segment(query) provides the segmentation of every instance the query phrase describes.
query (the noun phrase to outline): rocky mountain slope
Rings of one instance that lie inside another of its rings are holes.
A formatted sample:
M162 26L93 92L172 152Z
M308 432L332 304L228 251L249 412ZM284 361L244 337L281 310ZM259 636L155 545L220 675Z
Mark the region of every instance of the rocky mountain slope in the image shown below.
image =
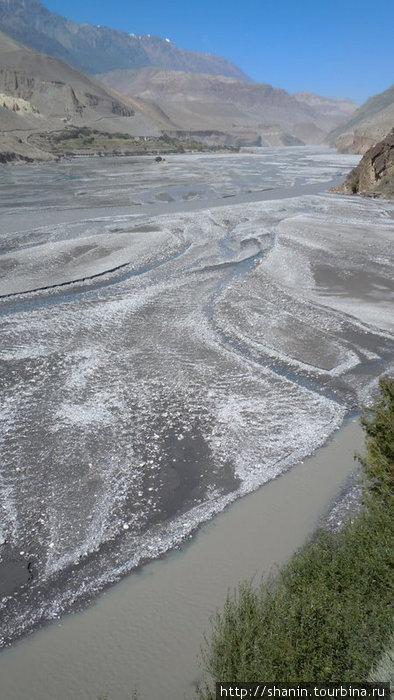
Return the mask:
M33 145L32 134L63 130L67 125L95 127L102 131L127 133L133 135L159 135L162 128L172 127L171 122L154 106L145 104L140 100L126 100L100 83L58 60L29 49L0 31L0 154L0 161L14 160L19 158L32 159L50 157Z
M335 188L334 191L349 194L353 194L357 193L362 195L386 197L394 198L394 127L389 134L382 140L369 149L365 154L358 165L350 172L343 184Z
M0 89L6 96L31 102L37 114L63 120L68 123L96 126L97 119L103 120L100 126L104 131L114 129L109 121L117 103L117 116L133 117L131 124L122 123L121 130L136 135L158 135L163 132L175 137L196 140L207 144L272 146L323 142L328 132L346 118L355 107L351 102L302 93L293 96L271 85L254 83L236 66L220 57L179 49L170 40L149 36L139 36L103 27L77 23L51 12L38 0L0 0L0 26L9 36L33 49L31 61L21 52L19 58L14 48L11 64L7 56L0 60L4 68L0 81ZM100 74L107 97L102 96L98 87L86 86L87 77L75 71L72 77L70 65L89 73ZM20 106L19 115L27 116L28 108ZM44 90L43 81L50 84ZM33 118L32 128L38 128ZM106 103L109 92L112 98Z
M90 74L119 69L136 68L152 65L178 70L225 75L244 80L250 80L238 67L225 59L217 56L180 49L168 40L152 36L140 36L104 27L77 23L50 11L38 0L0 0L0 29L15 39L34 49L66 62L84 72Z
M148 67L137 70L123 70L97 75L98 78L124 95L139 97L157 104L181 130L221 130L241 139L241 134L254 133L255 145L275 145L272 140L267 142L267 126L272 135L274 129L282 142L287 138L295 142L322 142L328 130L343 120L355 107L350 101L325 98L305 93L305 101L301 94L293 96L283 90L261 83L246 83L229 77L173 71L152 67Z
M379 140L383 138L390 130L393 126L394 122L394 84L385 91L370 98L353 113L350 118L343 123L330 133L328 139L329 143L343 152L354 153L364 153Z
M50 12L37 0L0 0L0 27L7 30L0 35L0 126L4 150L13 139L16 153L22 141L22 152L33 142L28 133L54 131L65 125L83 126L110 132L119 131L136 136L159 136L163 133L175 138L196 140L208 145L255 146L292 145L323 142L329 130L338 125L355 108L351 102L302 93L292 96L284 90L261 83L253 83L234 65L219 57L179 49L170 42L156 37L128 35L120 31L86 24L82 25ZM101 82L82 74L71 65L99 74ZM123 69L108 72L109 67ZM97 73L105 67L106 73Z

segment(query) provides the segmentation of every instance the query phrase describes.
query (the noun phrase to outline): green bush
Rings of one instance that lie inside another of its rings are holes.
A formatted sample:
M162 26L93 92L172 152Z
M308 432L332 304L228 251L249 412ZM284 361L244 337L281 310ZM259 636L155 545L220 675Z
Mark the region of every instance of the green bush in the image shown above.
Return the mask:
M366 455L362 460L365 473L365 492L368 505L353 521L346 524L340 532L334 534L322 529L281 569L276 577L271 577L256 589L251 582L242 583L234 594L229 594L223 609L215 615L202 653L206 682L198 691L199 697L207 700L214 697L211 681L234 682L362 682L367 680L371 666L378 661L387 646L392 630L392 603L393 595L392 576L394 529L392 494L393 457L394 385L393 380L383 378L380 382L380 396L372 408L364 411L362 424L366 432Z
M372 407L363 409L361 424L366 433L366 457L357 456L363 467L364 483L364 494L366 502L370 505L376 502L383 504L387 507L393 508L394 492L394 381L388 377L381 377L379 381L380 393L379 397Z

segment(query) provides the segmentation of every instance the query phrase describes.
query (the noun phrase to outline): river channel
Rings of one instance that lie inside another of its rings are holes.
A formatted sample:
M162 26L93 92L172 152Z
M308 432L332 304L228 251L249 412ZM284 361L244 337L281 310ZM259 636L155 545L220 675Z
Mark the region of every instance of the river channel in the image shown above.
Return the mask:
M30 700L92 697L108 690L111 700L121 699L131 676L142 693L148 668L158 662L147 630L158 620L163 657L176 654L174 645L164 643L167 634L179 640L179 648L190 648L184 676L158 695L160 668L146 696L182 698L195 678L190 647L179 633L189 602L178 594L167 602L174 591L174 572L201 540L214 541L197 528L217 516L206 528L215 534L216 523L226 522L216 554L208 555L210 544L202 546L201 578L196 580L204 610L190 604L198 621L193 646L213 606L220 603L224 584L252 574L249 563L256 556L256 572L284 559L302 542L352 470L341 466L329 488L324 486L325 467L312 491L294 499L306 514L304 524L289 526L278 495L270 528L264 520L262 541L271 549L268 557L250 541L251 560L241 565L245 545L230 547L237 564L230 575L219 557L238 532L247 539L256 522L255 515L231 531L230 519L247 499L264 498L258 509L268 509L270 490L302 473L301 461L321 447L370 395L379 374L391 365L393 356L392 273L393 205L388 202L332 195L326 190L343 176L358 159L320 148L257 149L254 153L177 155L157 164L153 158L83 158L46 165L3 168L0 179L1 468L0 475L0 592L1 644L5 647L48 622L100 598L89 610L61 621L64 629L98 608L119 617L113 628L104 615L91 636L111 661L105 674L90 673L88 685L80 682L90 653L74 662L76 685L60 693L59 656L48 654L55 682L30 688ZM32 660L41 643L55 633L65 640L83 639L83 625L68 636L54 623L1 654L9 662L8 700L22 699L11 668L21 648ZM120 667L104 644L119 650L124 607L137 602L140 618L134 609L123 618L140 630L130 642L128 679L117 685ZM147 580L156 582L145 600L133 592L125 604L122 591L143 589ZM184 592L192 589L185 568L176 580ZM201 582L219 575L221 584L210 592ZM175 547L181 547L164 560L146 565ZM171 633L171 619L178 621L178 632Z

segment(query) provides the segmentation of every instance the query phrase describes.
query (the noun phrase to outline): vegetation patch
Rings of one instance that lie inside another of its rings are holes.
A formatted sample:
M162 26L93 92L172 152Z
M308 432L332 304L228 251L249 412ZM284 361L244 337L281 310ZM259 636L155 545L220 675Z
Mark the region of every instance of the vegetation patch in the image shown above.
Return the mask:
M58 156L73 155L126 155L182 153L192 151L203 151L207 152L240 150L231 147L219 146L207 146L196 141L182 140L165 135L158 137L131 136L127 133L117 132L105 132L87 127L70 127L61 131L31 135L29 141L40 148Z
M198 697L207 700L214 697L213 682L250 682L264 680L268 682L364 682L368 680L371 667L382 659L387 661L393 617L392 603L393 595L392 575L394 531L393 484L394 458L394 381L384 377L380 382L380 395L373 407L364 411L361 422L366 434L366 456L360 460L364 471L364 510L336 534L321 529L313 539L297 552L287 565L257 588L250 581L242 583L234 594L229 595L223 608L212 620L212 627L202 652L206 682L198 691Z
M0 152L0 163L4 164L7 163L21 162L30 163L34 161L34 159L28 156L21 154L13 152L8 151Z

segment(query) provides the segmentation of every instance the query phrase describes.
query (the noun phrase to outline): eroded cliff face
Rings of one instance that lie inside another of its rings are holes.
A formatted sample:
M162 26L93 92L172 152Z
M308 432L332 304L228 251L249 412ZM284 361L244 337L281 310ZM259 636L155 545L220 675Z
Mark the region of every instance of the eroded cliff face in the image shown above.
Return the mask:
M370 148L365 154L358 165L351 171L344 182L332 190L348 194L359 194L367 196L394 198L394 127L389 134L381 141Z
M338 137L333 144L338 151L342 153L351 153L363 155L369 149L375 145L378 137L369 136L356 130L353 132L347 132L338 136Z

